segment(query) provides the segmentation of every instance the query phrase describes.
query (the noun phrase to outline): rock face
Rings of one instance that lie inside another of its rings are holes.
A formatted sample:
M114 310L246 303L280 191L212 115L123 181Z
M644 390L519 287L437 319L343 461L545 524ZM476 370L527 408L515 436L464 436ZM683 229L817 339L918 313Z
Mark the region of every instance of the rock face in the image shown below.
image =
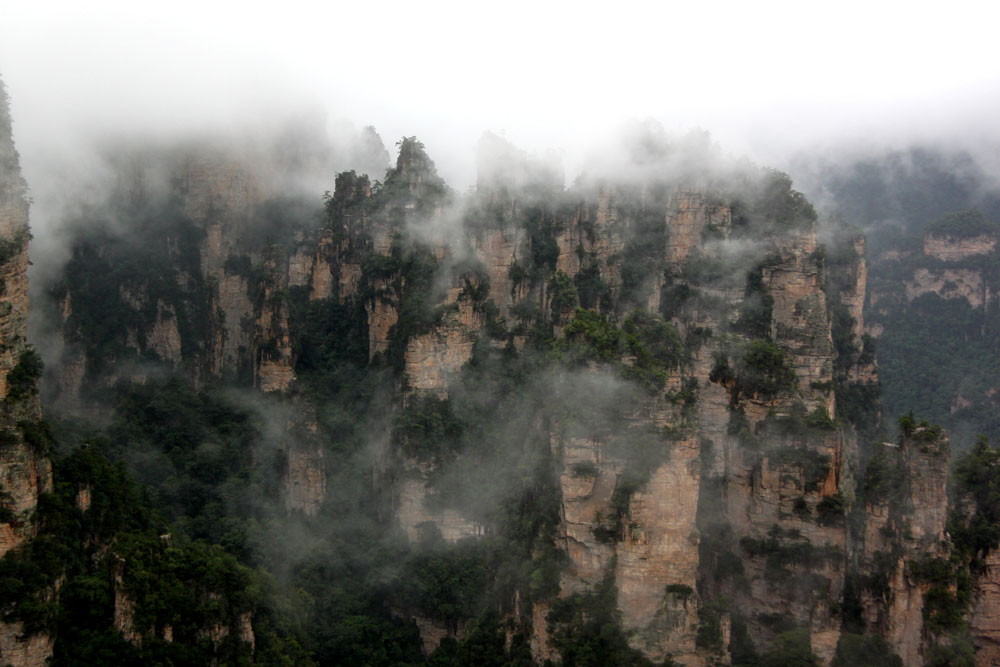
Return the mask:
M326 492L326 480L323 466L322 451L315 451L303 450L297 448L289 452L285 479L286 499L286 507L289 511L299 510L308 515L315 515L318 511Z
M873 306L879 301L893 301L896 297L895 292L902 290L908 303L925 294L934 294L944 299L965 299L973 310L988 309L995 296L995 288L991 283L992 271L990 267L995 261L997 238L989 234L958 237L929 233L923 237L923 253L887 251L881 256L884 271L888 269L897 280L881 282L869 297ZM877 318L889 314L885 308L878 308L874 311Z
M945 269L937 272L933 272L927 269L919 269L914 273L912 281L906 282L906 296L910 301L924 294L933 293L947 299L964 298L971 307L977 309L981 308L990 301L990 287L988 283L984 284L983 277L979 271L956 269Z
M956 261L979 255L988 255L994 251L997 241L995 237L988 235L980 235L969 238L958 238L928 234L924 239L923 249L926 255L945 261Z
M404 356L406 377L409 387L419 392L430 392L443 396L447 395L450 375L454 377L471 356L478 332L483 327L483 318L469 298L464 298L459 289L449 290L445 305L453 305L457 308L451 313L431 332L411 338L408 342Z
M862 571L874 581L883 582L868 589L862 597L865 620L869 626L880 630L906 664L920 664L929 645L929 636L925 627L927 595L932 586L913 565L947 557L948 549L945 534L949 445L947 438L941 431L919 426L897 443L882 443L867 477L866 517L863 547L860 551Z
M774 302L772 314L772 336L777 343L791 352L795 371L800 387L809 389L810 396L806 405L811 409L820 404L831 416L835 411L832 388L825 391L817 388L823 385L831 386L833 376L833 350L826 296L822 288L823 266L816 254L816 239L813 231L795 237L789 247L779 249L778 259L762 270L762 281Z
M616 580L619 587L619 605L623 611L625 627L638 629L637 645L648 655L655 657L671 655L678 661L694 661L696 656L697 600L685 591L697 587L699 535L695 527L699 481L699 448L696 439L674 442L670 461L653 472L648 484L632 497L629 508L630 524L620 545Z
M970 628L976 647L976 665L991 665L1000 664L1000 555L994 550L989 553L984 562L984 571L977 580L977 593L970 616Z
M453 543L468 537L474 537L482 534L484 528L465 518L455 509L437 509L428 506L427 473L417 461L409 461L406 466L407 472L398 483L398 507L397 514L399 522L411 542L417 542L421 528L429 523L435 526L444 540Z
M849 367L846 380L855 386L877 386L878 378L875 355L867 346L879 336L881 328L869 329L866 325L864 314L868 292L868 261L866 255L866 242L864 236L858 234L841 244L848 249L846 261L830 269L831 274L835 271L842 276L837 293L837 298L849 318L851 339L862 343L860 353Z
M111 571L114 596L113 625L126 641L135 644L141 641L141 633L135 626L134 618L135 614L133 601L125 589L124 580L124 573L126 565L125 559L115 556L113 560Z
M287 453L287 462L284 476L285 506L289 512L300 511L308 516L315 516L319 510L325 497L327 483L322 442L317 433L319 426L310 407L298 403L294 416L287 420L285 427L288 437L284 448Z
M4 436L0 449L0 504L4 517L0 522L0 557L24 543L33 533L31 514L37 503L39 494L50 490L52 483L50 463L44 453L26 439L24 425L38 422L42 418L36 383L41 370L39 358L28 345L26 337L26 320L28 308L28 201L14 144L5 88L0 80L0 344L0 430ZM20 624L0 622L0 663L17 665L44 665L52 650L52 639L42 632L24 636Z
M666 260L669 265L681 265L687 260L693 250L702 245L706 227L720 231L729 230L733 216L728 206L707 200L704 191L682 189L674 195L670 203L667 222L670 232L666 249Z
M26 636L21 633L23 629L20 623L2 623L0 627L0 657L5 664L17 667L44 667L48 662L53 650L53 640L49 635L42 633L31 634Z

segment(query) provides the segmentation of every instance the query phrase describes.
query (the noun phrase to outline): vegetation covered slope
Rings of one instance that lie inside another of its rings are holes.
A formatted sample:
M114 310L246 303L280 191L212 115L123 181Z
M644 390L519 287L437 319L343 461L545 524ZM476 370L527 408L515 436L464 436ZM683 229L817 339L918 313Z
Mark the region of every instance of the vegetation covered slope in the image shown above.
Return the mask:
M998 357L995 289L1000 261L995 248L1000 211L1000 185L981 159L966 151L918 146L904 150L873 152L861 155L802 155L792 169L810 196L851 223L865 229L870 245L871 281L865 316L870 333L876 334L886 413L899 416L911 409L949 428L958 447L970 447L978 434L1000 437L995 397Z

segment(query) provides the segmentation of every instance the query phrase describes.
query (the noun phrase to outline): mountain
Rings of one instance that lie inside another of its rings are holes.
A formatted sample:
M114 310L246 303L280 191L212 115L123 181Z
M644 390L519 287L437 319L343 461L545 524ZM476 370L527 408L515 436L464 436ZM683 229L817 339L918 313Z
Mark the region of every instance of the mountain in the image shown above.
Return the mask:
M405 136L382 180L350 170L336 175L332 194L312 199L290 188L275 157L216 144L115 153L108 196L65 222L70 259L44 284L47 364L41 392L51 426L53 475L19 512L32 536L0 560L7 640L0 657L14 664L106 664L734 664L990 664L997 651L997 452L985 440L959 460L949 483L950 441L942 427L906 415L892 439L882 418L865 238L844 225L824 223L783 173L725 159L699 134L671 140L654 126L639 125L567 189L561 174L496 137L484 137L476 190L463 197L446 186L421 141ZM6 161L4 179L21 184L15 162ZM962 242L945 240L942 253L964 252ZM385 150L368 134L372 162Z

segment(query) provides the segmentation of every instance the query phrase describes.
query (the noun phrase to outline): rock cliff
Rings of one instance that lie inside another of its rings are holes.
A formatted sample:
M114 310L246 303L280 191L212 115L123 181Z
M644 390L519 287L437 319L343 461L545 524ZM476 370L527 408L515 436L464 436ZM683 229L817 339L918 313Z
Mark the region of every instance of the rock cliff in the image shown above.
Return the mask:
M970 628L976 643L976 665L992 665L1000 663L1000 611L1000 582L998 568L1000 560L996 551L992 551L984 561L982 571L976 582L976 596L970 616Z
M568 561L560 583L561 597L587 593L613 573L623 624L632 645L651 658L698 665L724 656L731 619L738 616L743 631L763 646L778 633L773 618L808 629L813 649L825 662L833 658L842 620L829 609L842 595L848 555L844 502L854 493L847 467L858 447L850 423L836 424L835 361L824 259L808 214L749 243L745 212L737 221L721 190L654 180L624 186L611 182L570 193L553 189L543 197L513 188L494 173L480 187L458 241L428 249L431 264L454 267L456 251L472 254L473 273L441 272L450 283L427 301L434 320L415 323L402 313L414 276L403 267L378 279L367 312L372 355L388 354L406 329L418 325L401 349L405 391L442 400L462 386L458 377L479 344L502 346L507 333L519 347L539 323L551 321L555 335L569 337L581 329L577 305L623 317L632 307L648 313L648 326L685 333L686 350L642 403L623 407L626 432L653 439L658 459L639 474L618 433L569 435L561 426L549 432L561 500L556 541ZM408 463L400 484L398 517L411 540L430 521L448 542L478 534L477 523L459 508L429 509L437 463ZM847 335L860 340L866 275L863 240L852 241L857 257L844 292L833 296L855 318ZM547 638L554 628L535 614L529 624L537 659L554 654ZM649 363L642 352L626 350L621 357L605 357L640 377ZM718 547L724 547L741 572L734 579L720 573ZM370 231L372 252L383 255L377 229ZM407 236L409 220L399 219L396 244ZM378 215L381 196L365 200L370 215ZM333 201L350 201L354 194L337 192ZM876 381L870 360L864 379Z
M46 440L37 437L38 429L33 427L42 419L37 384L41 369L41 359L27 343L26 320L29 306L27 273L29 240L27 188L20 171L18 156L14 146L6 90L0 80L0 434L0 557L30 539L34 532L32 516L40 494L52 489L51 466L46 454ZM43 665L51 653L52 639L42 632L24 637L19 623L0 622L0 662L18 665Z
M939 429L920 426L902 435L898 443L886 442L879 445L868 468L862 489L866 515L863 545L858 553L866 586L861 595L863 614L868 627L880 629L907 665L923 663L931 638L924 621L928 618L926 597L932 585L914 565L948 557L948 549L945 534L949 445L947 438Z

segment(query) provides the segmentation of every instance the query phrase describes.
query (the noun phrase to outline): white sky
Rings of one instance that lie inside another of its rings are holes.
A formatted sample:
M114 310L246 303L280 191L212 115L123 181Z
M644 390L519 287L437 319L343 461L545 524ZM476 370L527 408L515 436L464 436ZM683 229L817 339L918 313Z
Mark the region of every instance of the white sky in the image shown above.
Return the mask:
M1000 4L988 2L767 2L545 2L459 2L354 0L350 2L45 2L41 0L0 0L0 70L12 99L15 135L29 183L41 174L41 164L98 132L162 133L245 123L320 104L334 117L376 126L389 148L402 135L418 135L453 187L471 184L474 143L484 130L502 131L517 145L540 152L552 148L562 151L571 171L582 150L622 120L653 117L673 131L697 126L711 131L728 152L746 152L765 162L791 149L818 142L883 141L950 135L997 138L1000 133L1000 62L997 35Z

